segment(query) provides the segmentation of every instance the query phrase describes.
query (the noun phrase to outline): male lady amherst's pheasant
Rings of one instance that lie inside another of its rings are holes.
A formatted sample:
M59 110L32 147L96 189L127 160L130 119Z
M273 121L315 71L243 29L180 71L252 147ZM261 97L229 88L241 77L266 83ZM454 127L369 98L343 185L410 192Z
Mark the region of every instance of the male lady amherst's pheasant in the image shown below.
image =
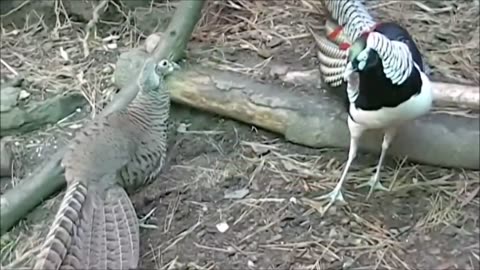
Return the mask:
M350 143L348 159L340 179L333 191L319 198L330 199L325 211L336 201L344 201L341 190L351 163L356 157L359 140L363 132L370 129L380 129L384 131L381 153L375 174L368 182L359 186L370 186L369 197L374 189L388 190L379 183L379 174L387 151L400 125L427 113L432 105L431 83L425 73L421 55L409 32L394 22L376 23L364 6L359 0L324 0L323 3L332 18L336 23L329 19L326 24L327 38L318 36L311 32L315 39L319 48L318 56L320 64L320 68L324 81L334 87L339 86L345 81L347 82L348 110L348 126L350 133Z

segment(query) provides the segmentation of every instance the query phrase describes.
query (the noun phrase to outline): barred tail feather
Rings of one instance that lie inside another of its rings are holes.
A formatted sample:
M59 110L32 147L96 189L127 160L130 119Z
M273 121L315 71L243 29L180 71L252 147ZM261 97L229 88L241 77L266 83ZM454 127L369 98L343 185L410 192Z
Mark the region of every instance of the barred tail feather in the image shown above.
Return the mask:
M139 258L139 227L135 210L125 190L118 185L108 188L105 194L99 194L92 190L88 190L81 182L76 182L68 188L62 204L37 261L34 269L137 269Z
M324 0L324 5L330 14L332 18L336 21L338 25L343 27L346 34L350 40L356 40L362 33L371 29L375 26L375 22L372 16L371 16L362 2L358 0Z
M324 82L334 87L340 86L343 82L343 74L345 67L347 63L347 51L340 50L338 46L334 43L323 37L316 35L313 30L309 28L310 33L313 36L318 47L319 48L318 57L320 64L320 71L322 75Z
M138 267L139 253L139 226L135 210L125 190L118 185L113 188L109 189L105 202L106 252L106 269L134 269Z
M136 216L135 210L125 190L119 186L115 185L107 190L105 196L96 196L95 203L95 209L92 216L91 221L82 223L78 230L79 233L73 238L72 245L60 269L133 269L137 268L139 259L139 225Z
M76 233L81 216L82 211L87 210L84 209L88 190L86 185L81 182L75 182L68 185L67 189L58 211L48 234L36 261L34 269L58 269L62 263L72 242L72 238Z

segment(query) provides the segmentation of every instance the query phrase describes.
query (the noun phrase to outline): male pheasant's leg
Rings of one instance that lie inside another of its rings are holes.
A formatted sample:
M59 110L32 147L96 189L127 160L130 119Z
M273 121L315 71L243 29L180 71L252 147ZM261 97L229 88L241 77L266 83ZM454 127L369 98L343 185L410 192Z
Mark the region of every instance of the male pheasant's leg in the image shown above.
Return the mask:
M393 127L386 130L383 139L380 157L377 165L376 168L375 174L370 178L370 180L365 183L358 186L356 187L359 188L366 186L370 186L369 192L367 196L367 199L369 199L374 190L378 190L389 191L389 188L384 187L380 182L380 172L387 152L395 136L396 132L396 128L393 128Z
M348 158L345 167L341 176L340 180L335 187L331 192L316 199L324 199L328 198L329 202L323 210L324 214L336 201L345 202L345 200L341 191L342 186L346 179L347 174L351 165L357 154L359 141L362 134L365 129L361 126L357 124L349 117L348 122L350 133L350 142Z

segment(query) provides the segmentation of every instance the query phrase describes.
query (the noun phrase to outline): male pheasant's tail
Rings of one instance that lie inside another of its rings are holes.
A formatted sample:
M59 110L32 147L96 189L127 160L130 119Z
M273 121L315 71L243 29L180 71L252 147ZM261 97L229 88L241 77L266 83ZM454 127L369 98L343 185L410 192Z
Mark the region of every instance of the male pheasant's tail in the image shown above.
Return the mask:
M337 87L343 84L343 73L347 63L348 49L354 40L363 32L372 28L375 24L375 22L366 9L363 2L359 0L323 0L323 5L329 16L325 23L325 30L324 37L319 36L309 29L317 44L319 50L318 54L320 69L324 82L333 87Z
M116 185L106 190L105 194L99 194L92 188L81 182L75 182L67 187L66 193L62 202L36 262L34 269L131 269L137 267L139 256L139 228L135 211L127 194L122 188Z
M322 36L316 35L311 28L308 28L316 43L319 50L318 55L320 70L324 82L329 85L333 87L337 87L343 84L343 74L345 67L347 64L347 51L340 49L339 45ZM328 27L325 28L328 30Z

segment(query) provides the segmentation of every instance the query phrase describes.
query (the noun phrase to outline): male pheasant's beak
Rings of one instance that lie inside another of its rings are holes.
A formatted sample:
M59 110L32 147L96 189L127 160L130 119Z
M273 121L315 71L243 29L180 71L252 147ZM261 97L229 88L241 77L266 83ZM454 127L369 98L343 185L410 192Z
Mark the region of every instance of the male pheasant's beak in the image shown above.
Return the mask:
M349 61L346 67L343 75L344 81L348 81L350 77L353 73L358 71L358 69L353 67L352 63L350 62Z

